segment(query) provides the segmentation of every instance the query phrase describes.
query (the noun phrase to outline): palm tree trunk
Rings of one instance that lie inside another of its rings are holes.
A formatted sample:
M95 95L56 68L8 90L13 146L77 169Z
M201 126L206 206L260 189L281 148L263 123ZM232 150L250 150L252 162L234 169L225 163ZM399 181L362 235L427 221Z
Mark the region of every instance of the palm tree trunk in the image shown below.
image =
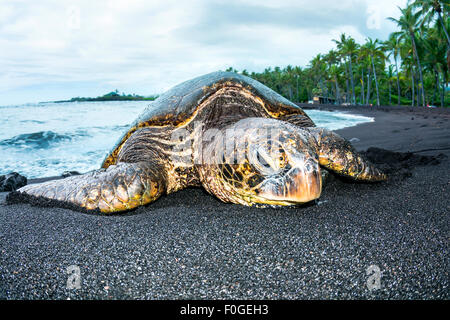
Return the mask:
M336 97L336 101L339 105L340 103L340 94L339 87L336 74L334 76L335 87Z
M450 47L450 37L448 33L443 19L440 12L438 12L438 19L440 22L446 36L447 40L447 46Z
M349 87L349 81L347 65L346 60L345 62L345 66L344 68L346 76L346 102L348 103L349 98L350 94Z
M450 47L448 47L447 54L447 71L450 72Z
M319 82L321 89L323 98L324 96L325 98L325 89L324 88L322 79L321 78Z
M412 86L412 95L411 93L412 107L416 106L415 105L415 88L414 73L413 68L411 68L411 72Z
M436 68L436 66L434 66L433 69L435 77L436 85L433 95L432 102L432 104L435 104L436 101L436 97L439 93L440 89L439 74Z
M402 104L401 103L400 99L401 93L400 85L399 74L398 70L397 57L395 57L395 62L397 77L397 83L398 99L398 105Z
M352 90L352 104L356 104L355 89L353 75L352 66L352 62L351 55L349 55L349 61L350 75Z
M417 76L417 74L415 74L414 76L415 78L416 83L417 81L417 85L416 96L417 106L420 106L420 95L421 91L420 84L421 86L420 82L420 78L418 81Z
M371 57L372 66L373 68L374 78L376 86L377 100L377 106L380 106L380 102L379 91L377 79L376 70L375 68L373 56L371 54L370 58Z
M367 97L366 102L369 106L370 102L370 91L371 75L371 71L369 67L367 78L368 76L367 87Z
M422 97L422 106L425 106L425 91L424 86L422 69L419 56L417 50L415 38L415 36L412 32L410 35L412 40L414 54L415 54L416 59L419 71L419 79L421 87L418 93L420 92ZM419 106L419 102L418 100L418 104Z
M443 75L442 77L442 81L441 98L441 107L444 107L444 99L445 91L446 79L444 71L442 74Z
M389 105L392 105L391 96L391 82L389 79L388 83L389 93Z
M365 105L365 98L364 85L365 87L364 78L364 70L362 70L361 81L361 101L362 105Z

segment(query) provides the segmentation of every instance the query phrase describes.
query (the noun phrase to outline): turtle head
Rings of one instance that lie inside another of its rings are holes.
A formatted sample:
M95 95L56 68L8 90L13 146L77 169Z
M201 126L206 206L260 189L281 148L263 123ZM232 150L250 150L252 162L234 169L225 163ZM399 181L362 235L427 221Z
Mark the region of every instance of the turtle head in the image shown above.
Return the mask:
M320 171L316 140L306 131L279 120L258 118L249 118L240 121L224 130L217 132L209 143L205 143L203 153L203 159L208 159L209 163L201 166L199 170L204 187L224 201L232 202L247 205L259 204L266 205L280 205L284 206L305 203L316 199L321 195L322 180Z

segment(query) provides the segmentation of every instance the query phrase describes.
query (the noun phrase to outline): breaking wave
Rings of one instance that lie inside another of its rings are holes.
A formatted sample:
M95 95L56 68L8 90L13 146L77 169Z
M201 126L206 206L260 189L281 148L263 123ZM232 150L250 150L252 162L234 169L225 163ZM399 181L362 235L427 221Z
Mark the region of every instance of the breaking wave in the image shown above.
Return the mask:
M58 143L65 141L70 141L74 138L80 136L87 136L88 134L83 131L78 132L71 135L69 134L61 134L51 131L40 131L31 133L21 134L8 139L1 140L0 145L5 146L11 146L20 147L25 146L29 148L49 148Z

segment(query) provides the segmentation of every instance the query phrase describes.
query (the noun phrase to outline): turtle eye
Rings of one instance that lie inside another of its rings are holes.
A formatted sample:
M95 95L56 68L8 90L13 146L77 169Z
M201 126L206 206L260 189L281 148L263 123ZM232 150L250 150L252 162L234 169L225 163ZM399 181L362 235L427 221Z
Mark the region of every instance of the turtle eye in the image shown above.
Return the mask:
M261 155L260 151L257 151L256 158L258 165L259 165L267 169L270 169L271 167L269 163L268 164L264 157L264 156Z
M273 155L268 152L263 148L258 147L252 150L250 154L249 163L255 167L259 172L265 175L271 175L279 172L278 163L274 157L273 159Z

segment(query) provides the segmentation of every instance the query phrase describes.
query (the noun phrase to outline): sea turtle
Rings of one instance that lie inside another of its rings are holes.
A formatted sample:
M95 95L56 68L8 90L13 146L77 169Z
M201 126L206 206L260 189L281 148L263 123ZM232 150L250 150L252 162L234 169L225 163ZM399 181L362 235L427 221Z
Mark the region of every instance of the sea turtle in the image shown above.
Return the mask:
M305 203L319 198L322 187L321 166L343 176L362 181L382 181L387 177L355 151L349 142L329 130L318 128L302 109L257 81L239 74L218 71L179 84L152 102L131 126L104 160L100 169L85 174L21 187L16 194L29 199L39 198L54 199L88 211L95 210L107 213L126 211L153 202L164 194L169 194L190 186L202 186L209 192L223 201L250 206L287 206Z

